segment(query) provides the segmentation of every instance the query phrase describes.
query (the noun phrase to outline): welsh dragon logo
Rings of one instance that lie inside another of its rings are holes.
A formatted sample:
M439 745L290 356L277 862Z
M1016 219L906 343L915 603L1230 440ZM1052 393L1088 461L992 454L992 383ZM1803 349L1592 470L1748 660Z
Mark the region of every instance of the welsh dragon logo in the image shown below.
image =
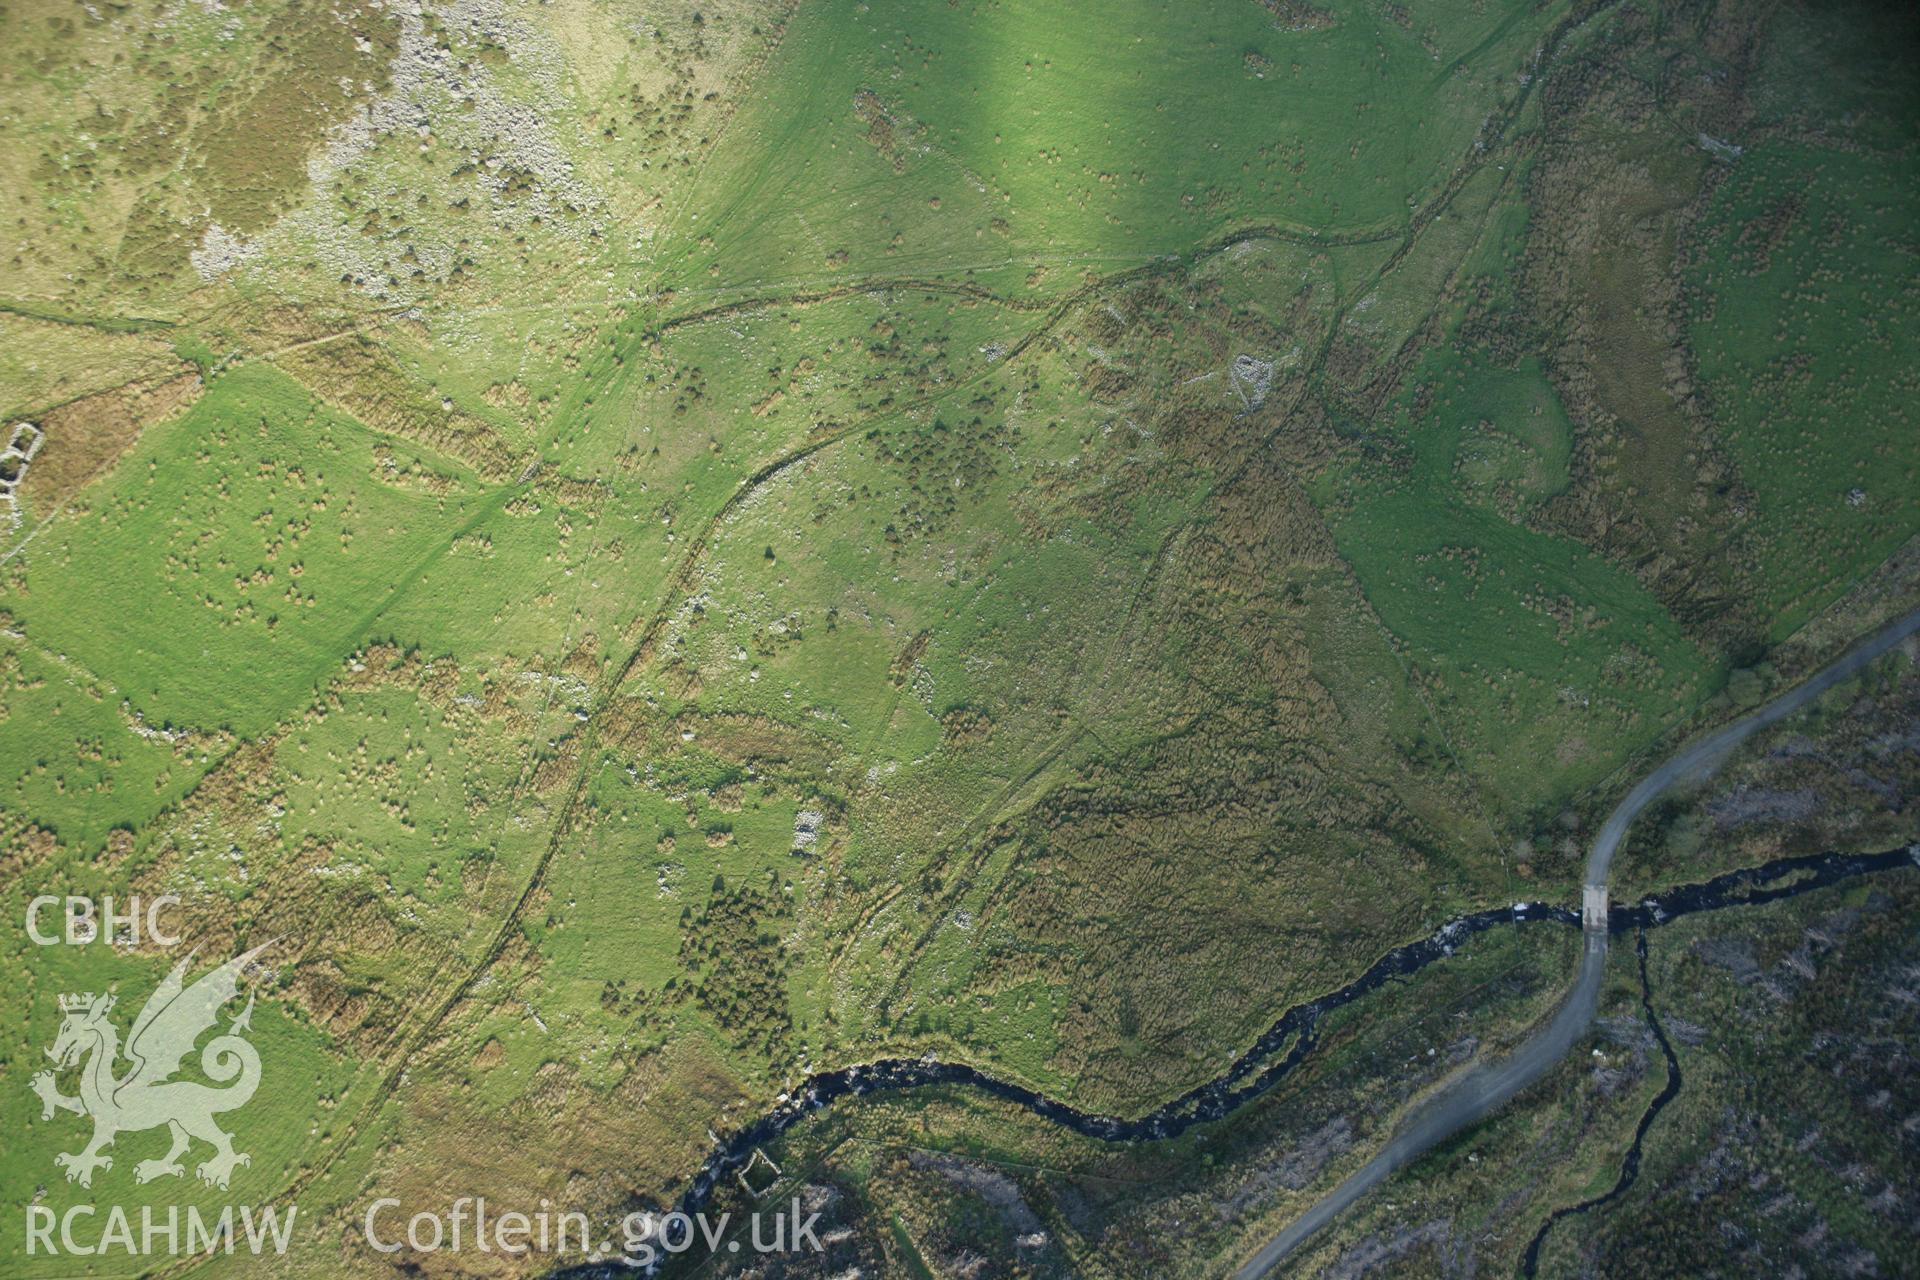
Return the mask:
M253 1097L262 1075L257 1051L243 1036L249 1031L253 1001L201 1050L200 1065L207 1078L225 1087L172 1078L201 1035L214 1024L219 1010L235 996L242 972L271 942L236 957L187 987L183 979L192 956L176 965L135 1017L123 1051L117 1029L108 1018L117 1000L110 994L71 994L59 999L64 1018L49 1055L57 1069L39 1072L30 1085L43 1102L42 1121L66 1110L93 1120L93 1137L81 1151L54 1157L70 1181L89 1187L95 1169L112 1169L112 1158L102 1153L120 1134L167 1126L172 1146L162 1158L140 1161L135 1167L136 1182L184 1173L180 1160L196 1138L214 1147L214 1154L196 1168L200 1180L225 1190L234 1168L251 1160L233 1149L232 1137L215 1123L214 1115L238 1109ZM77 1098L60 1094L55 1074L81 1063ZM122 1052L130 1066L118 1073Z

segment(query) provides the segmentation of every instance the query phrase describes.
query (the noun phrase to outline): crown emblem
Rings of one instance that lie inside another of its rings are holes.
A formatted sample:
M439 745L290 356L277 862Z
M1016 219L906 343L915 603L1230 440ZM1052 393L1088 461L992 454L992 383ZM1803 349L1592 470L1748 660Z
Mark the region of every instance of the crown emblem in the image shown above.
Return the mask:
M98 998L94 993L73 993L60 995L59 1000L59 1006L63 1012L77 1012L89 1010Z

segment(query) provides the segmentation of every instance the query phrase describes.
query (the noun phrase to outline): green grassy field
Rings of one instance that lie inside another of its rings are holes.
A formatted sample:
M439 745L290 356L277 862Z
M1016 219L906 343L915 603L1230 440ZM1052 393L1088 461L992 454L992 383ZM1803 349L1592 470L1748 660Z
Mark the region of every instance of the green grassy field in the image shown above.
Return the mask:
M1070 7L1005 2L919 8L908 15L844 5L799 24L771 62L761 95L745 106L679 206L658 260L691 294L874 276L965 272L999 287L1039 273L1042 291L1079 283L1083 273L1188 250L1248 222L1331 238L1387 232L1439 188L1483 117L1522 67L1545 16L1519 7L1452 6L1397 25L1358 11L1313 30L1282 30L1257 3L1187 8L1152 2Z
M389 601L409 590L453 542L505 499L456 474L445 494L418 494L386 480L372 434L357 423L319 408L295 383L262 366L222 377L193 409L138 445L86 504L36 548L15 596L15 617L47 647L104 676L108 689L158 728L225 729L253 737L295 708L357 648L377 633Z
M962 1060L1087 1108L1137 1115L1216 1075L1277 1016L1454 914L1521 899L1571 901L1590 827L1648 762L1913 597L1896 555L1920 530L1909 391L1916 103L1895 11L1678 3L1020 2L470 6L73 11L28 0L0 43L0 189L20 194L0 336L0 405L49 434L0 542L0 904L16 919L36 892L178 893L203 962L283 936L255 1028L274 1086L238 1129L256 1156L232 1196L306 1205L287 1276L387 1275L352 1221L368 1192L603 1209L672 1202L712 1145L813 1072L884 1055ZM1428 1048L1501 1040L1549 1002L1572 952L1499 937L1422 979L1445 1018L1400 992L1330 1022L1326 1073L1258 1114L1157 1149L1104 1155L977 1101L944 1096L822 1118L790 1152L830 1156L875 1274L960 1271L970 1248L1016 1274L1129 1274L1128 1207L1205 1226L1162 1242L1166 1275L1209 1275L1397 1115ZM125 1016L170 963L159 950L29 948L12 938L0 1115L27 1137L0 1182L0 1214L83 1202L50 1162L81 1123L31 1124L26 1086L65 992L118 985ZM1652 816L1626 860L1648 886L1695 878L1845 830L1874 788L1803 761L1790 784L1834 799L1829 825L1723 831L1678 809ZM1093 1173L1041 1205L1051 1251L1008 1251L1001 1184L896 1151L831 1147L847 1135ZM1283 1157L1316 1106L1353 1125L1298 1177ZM1549 1123L1527 1110L1458 1150L1503 1161ZM1567 1069L1559 1081L1609 1135L1651 1084L1598 1098ZM1420 1175L1468 1200L1500 1180L1446 1167ZM131 1184L132 1137L112 1193L132 1206L177 1194ZM1548 1180L1570 1194L1606 1173L1590 1160Z
M1758 145L1722 186L1708 212L1696 288L1702 302L1692 326L1707 386L1736 427L1726 440L1755 496L1754 537L1767 568L1766 605L1784 636L1837 588L1885 558L1920 522L1920 480L1904 447L1911 433L1903 361L1916 325L1915 284L1904 244L1916 171L1911 155L1838 154L1783 142Z

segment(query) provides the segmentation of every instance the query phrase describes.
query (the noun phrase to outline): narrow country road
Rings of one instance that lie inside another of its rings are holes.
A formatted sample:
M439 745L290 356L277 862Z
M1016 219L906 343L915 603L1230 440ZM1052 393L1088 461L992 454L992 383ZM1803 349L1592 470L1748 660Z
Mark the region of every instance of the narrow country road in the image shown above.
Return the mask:
M1502 1062L1482 1064L1444 1088L1409 1115L1381 1151L1265 1245L1234 1273L1236 1280L1257 1280L1272 1271L1291 1251L1387 1177L1459 1131L1481 1120L1548 1072L1584 1033L1594 1013L1607 955L1607 931L1604 914L1597 924L1589 917L1581 965L1573 989L1546 1025ZM1587 892L1604 894L1612 859L1634 819L1654 800L1678 782L1707 778L1742 741L1801 709L1920 630L1920 608L1893 621L1811 677L1756 710L1681 749L1635 786L1606 819L1589 853L1584 879Z

